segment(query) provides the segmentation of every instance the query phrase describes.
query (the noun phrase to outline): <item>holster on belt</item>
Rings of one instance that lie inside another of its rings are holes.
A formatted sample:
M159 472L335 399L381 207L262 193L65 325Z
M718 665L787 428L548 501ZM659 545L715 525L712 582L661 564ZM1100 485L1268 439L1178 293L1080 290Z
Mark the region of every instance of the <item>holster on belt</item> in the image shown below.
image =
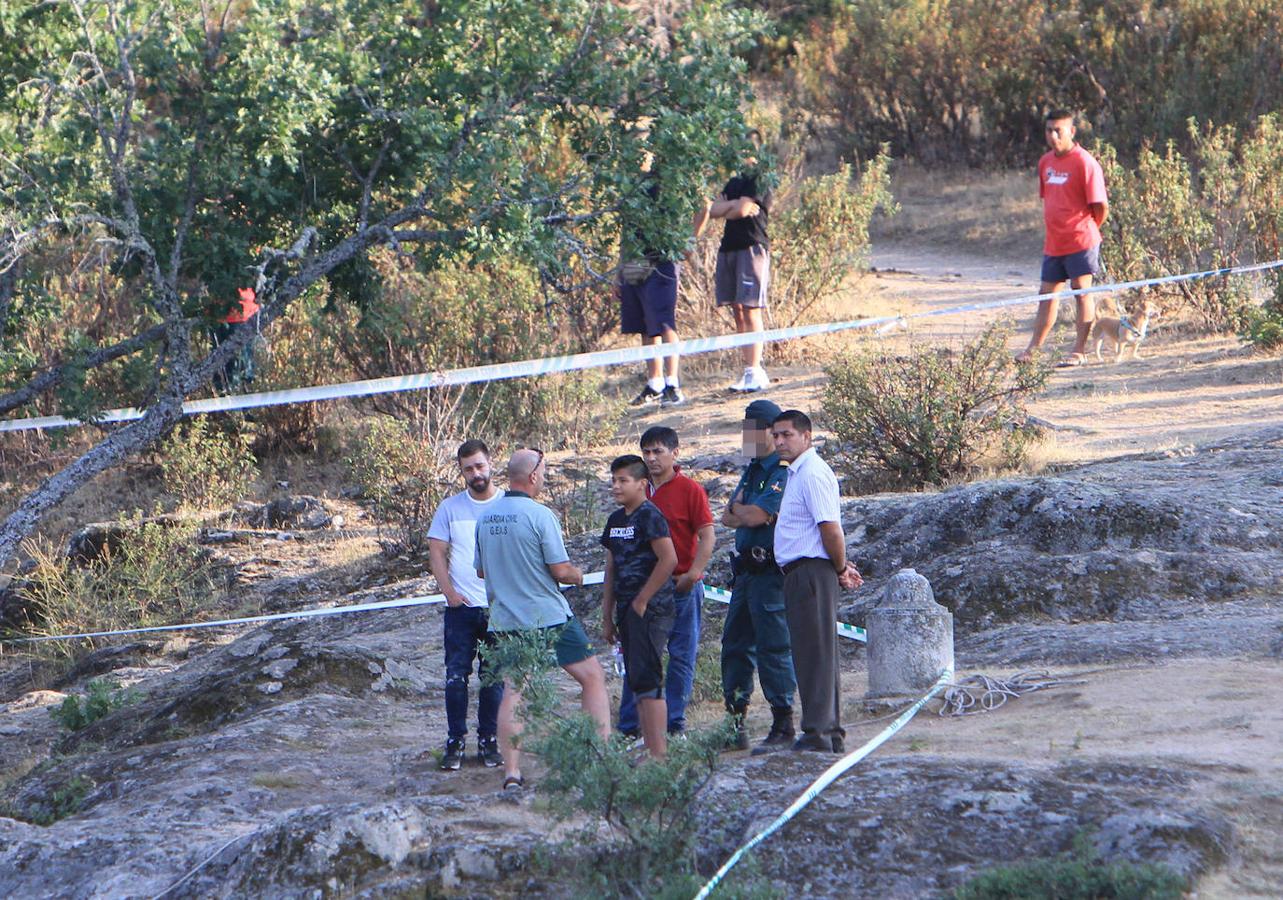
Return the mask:
M753 546L743 553L734 554L731 560L733 573L737 575L742 573L751 574L758 574L777 573L779 569L775 561L773 550L767 547L759 546Z

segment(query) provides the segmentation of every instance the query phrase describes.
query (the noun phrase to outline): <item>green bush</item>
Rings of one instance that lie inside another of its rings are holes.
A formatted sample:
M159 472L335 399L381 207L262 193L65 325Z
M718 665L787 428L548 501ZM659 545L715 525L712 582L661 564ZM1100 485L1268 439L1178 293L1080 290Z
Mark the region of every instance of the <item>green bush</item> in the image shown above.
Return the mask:
M180 509L191 511L227 508L248 493L256 473L255 460L250 450L249 439L233 422L212 423L208 416L197 416L180 423L157 450L165 491L176 498Z
M890 191L890 157L885 146L869 161L856 182L850 164L843 164L832 174L806 178L796 183L794 190L782 189L780 208L772 223L771 302L777 325L787 327L799 322L818 302L837 293L849 275L866 267L870 248L869 225L878 209L891 216L898 210Z
M104 717L117 708L136 702L138 695L136 691L120 689L117 683L103 679L94 679L87 684L87 693L82 697L68 695L60 705L50 708L50 713L61 726L71 731L78 731Z
M446 495L456 474L454 454L458 445L452 434L443 429L418 431L385 415L374 418L346 461L349 473L370 505L380 529L380 543L387 555L421 556L427 549L427 530L434 510ZM392 526L391 535L383 535L382 528L385 523Z
M125 537L115 546L108 542L101 557L82 565L70 562L60 550L43 541L28 542L24 549L33 562L23 592L30 604L37 634L61 634L105 631L195 620L217 608L227 592L206 551L195 544L195 526L145 521L139 515L119 520ZM41 645L58 657L74 658L99 644L92 639L78 643L62 641Z
M12 810L16 816L37 825L45 827L79 812L88 796L96 785L93 781L81 775L75 775L64 784L53 790L46 801L33 804L26 809Z
M561 821L589 816L592 820L569 844L578 849L596 844L600 823L606 824L618 841L598 848L587 870L579 873L586 893L662 895L667 887L686 890L695 871L695 844L698 836L694 802L711 777L727 735L726 727L690 731L684 739L670 742L667 759L638 761L628 747L630 741L616 734L603 743L592 720L584 714L566 716L559 710L560 694L549 675L555 665L550 634L536 632L505 635L486 653L492 664L522 696L521 717L525 725L520 747L538 756L547 766L539 787L548 798L550 812Z
M591 320L546 298L537 270L515 258L502 264L451 264L434 268L384 250L371 255L376 280L369 285L361 312L344 309L318 320L345 365L359 378L375 378L529 359L590 348L614 320ZM418 431L433 423L451 422L453 433L484 434L494 443L508 440L560 448L586 448L612 438L623 413L623 404L603 402L600 389L604 379L598 370L489 382L470 386L388 394L369 399L372 408L410 423Z
M1260 350L1271 352L1283 347L1283 307L1276 300L1253 312L1241 336Z
M1178 900L1184 895L1185 881L1171 869L1157 864L1108 863L1083 855L1039 859L989 870L975 877L955 891L956 900L1091 900Z
M1005 465L1017 465L1024 457L1032 433L1025 425L1025 399L1043 388L1051 371L1043 365L1016 362L1007 348L1009 329L994 325L957 351L929 346L898 357L877 350L843 358L828 367L822 408L841 447L839 463L858 475L885 471L908 485L940 484L969 472L986 459L997 455Z
M1053 105L1080 110L1098 135L1120 147L1128 159L1146 143L1183 140L1186 117L1246 128L1261 111L1283 107L1283 82L1278 78L1277 43L1283 24L1283 7L1272 0L1017 0L1001 4L1002 28L994 28L995 5L989 0L864 0L858 3L835 3L804 20L807 27L785 24L794 33L793 102L811 113L814 128L841 145L871 156L882 143L890 143L894 155L927 163L1028 164L1044 150L1040 117Z
M1283 130L1274 116L1264 116L1245 135L1230 127L1201 127L1194 119L1187 122L1190 154L1182 154L1170 142L1161 152L1144 148L1135 166L1122 162L1117 151L1107 145L1098 149L1110 193L1110 215L1105 226L1104 261L1112 279L1119 281L1236 265L1260 258L1277 259L1283 241ZM1213 332L1245 331L1256 316L1256 306L1245 277L1192 280L1163 289L1168 300L1193 311L1202 327ZM1265 277L1279 285L1281 276L1273 273Z

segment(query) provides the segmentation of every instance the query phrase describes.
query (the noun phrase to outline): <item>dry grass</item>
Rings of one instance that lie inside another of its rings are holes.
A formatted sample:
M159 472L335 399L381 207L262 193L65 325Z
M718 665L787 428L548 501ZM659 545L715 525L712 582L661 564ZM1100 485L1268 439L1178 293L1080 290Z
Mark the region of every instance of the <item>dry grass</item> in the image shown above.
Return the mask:
M873 240L908 241L1001 257L1014 256L1036 258L1042 239L1042 222L1038 188L1031 161L1031 170L980 172L962 169L927 170L908 163L898 165L893 176L892 191L901 206L901 211L895 218L874 220Z

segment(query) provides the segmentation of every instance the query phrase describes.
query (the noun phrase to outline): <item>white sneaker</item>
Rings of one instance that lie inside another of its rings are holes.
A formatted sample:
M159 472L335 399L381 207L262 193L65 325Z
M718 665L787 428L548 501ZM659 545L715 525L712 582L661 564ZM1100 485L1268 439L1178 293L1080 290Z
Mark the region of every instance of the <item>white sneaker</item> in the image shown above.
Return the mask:
M744 392L750 390L748 386L753 376L753 368L746 368L738 381L730 385L728 389L733 392Z
M771 382L767 374L763 368L759 367L755 367L746 371L743 392L755 392L763 390L769 387Z

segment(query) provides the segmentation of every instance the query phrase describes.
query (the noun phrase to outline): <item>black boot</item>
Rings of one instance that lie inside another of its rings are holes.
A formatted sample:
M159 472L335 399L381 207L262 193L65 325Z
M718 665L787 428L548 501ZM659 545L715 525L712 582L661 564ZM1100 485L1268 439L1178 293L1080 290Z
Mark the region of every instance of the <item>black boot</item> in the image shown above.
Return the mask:
M749 750L749 739L746 724L747 704L739 705L732 705L728 704L726 708L732 720L732 730L727 739L726 750Z
M759 746L753 749L752 755L761 755L790 747L795 735L793 720L793 711L791 707L776 707L772 706L773 722L771 729L768 735Z

